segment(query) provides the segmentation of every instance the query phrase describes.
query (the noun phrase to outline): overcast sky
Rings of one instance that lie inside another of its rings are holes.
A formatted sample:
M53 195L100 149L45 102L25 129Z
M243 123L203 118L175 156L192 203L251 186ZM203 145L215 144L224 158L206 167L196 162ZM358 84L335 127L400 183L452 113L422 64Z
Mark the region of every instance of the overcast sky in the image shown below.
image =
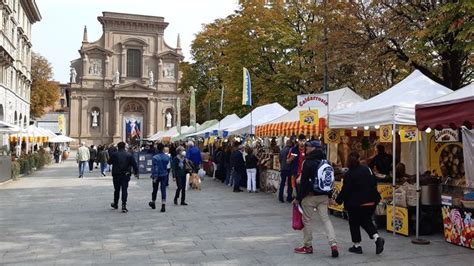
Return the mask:
M238 7L238 0L36 0L43 20L33 25L33 34L32 38L33 50L44 56L52 63L54 74L54 79L64 83L69 80L69 69L70 61L79 57L78 51L81 45L82 39L83 27L87 26L89 43L98 40L102 34L102 28L97 19L105 11L129 13L148 15L162 16L169 24L165 32L165 42L175 48L178 33L180 33L185 60L189 60L190 46L195 34L202 30L202 24L210 23L216 19L225 17L233 13Z

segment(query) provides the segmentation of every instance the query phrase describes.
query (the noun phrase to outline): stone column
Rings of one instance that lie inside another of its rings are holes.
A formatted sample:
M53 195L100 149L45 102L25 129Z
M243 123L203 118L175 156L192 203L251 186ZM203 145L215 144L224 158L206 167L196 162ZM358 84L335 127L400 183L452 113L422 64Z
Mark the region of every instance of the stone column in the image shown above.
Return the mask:
M102 124L101 122L102 136L105 137L109 137L109 100L104 97L103 104L103 108L101 111L101 116Z
M152 122L153 116L153 108L154 98L150 97L149 99L148 97L147 108L147 136L149 136L155 133L154 131L153 124L153 120Z
M77 96L71 96L71 105L69 115L70 115L70 119L68 120L69 128L69 132L68 132L71 137L75 138L79 137L79 132L80 128L78 125L78 123L74 123L70 122L72 121L71 117L72 117L76 118L74 120L80 116L79 101Z
M122 45L122 51L121 56L122 60L121 65L121 71L120 69L121 75L120 74L121 79L122 79L126 78L127 74L126 69L126 49L124 45Z
M81 137L88 137L89 135L89 127L90 127L88 119L88 101L87 97L83 96L81 98Z
M160 121L161 113L160 106L161 108L161 103L160 99L156 98L156 111L155 115L156 127L156 132L157 132L163 129L160 126Z
M115 129L114 138L116 138L120 137L120 101L120 97L115 97Z

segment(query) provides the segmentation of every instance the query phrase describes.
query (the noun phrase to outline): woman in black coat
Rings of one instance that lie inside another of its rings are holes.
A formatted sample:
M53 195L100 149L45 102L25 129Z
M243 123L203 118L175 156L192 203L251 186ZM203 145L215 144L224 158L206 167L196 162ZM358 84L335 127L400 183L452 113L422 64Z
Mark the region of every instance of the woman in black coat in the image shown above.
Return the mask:
M343 186L336 200L338 204L344 203L344 207L348 211L349 217L349 222L352 241L354 245L348 250L353 253L362 254L362 249L360 245L361 239L360 226L366 231L371 239L375 239L376 247L376 254L380 254L383 250L385 240L379 236L376 228L372 220L373 215L376 207L381 198L377 190L377 183L375 177L368 167L360 165L359 156L358 152L351 152L348 157L348 165L349 169L344 178L343 182Z

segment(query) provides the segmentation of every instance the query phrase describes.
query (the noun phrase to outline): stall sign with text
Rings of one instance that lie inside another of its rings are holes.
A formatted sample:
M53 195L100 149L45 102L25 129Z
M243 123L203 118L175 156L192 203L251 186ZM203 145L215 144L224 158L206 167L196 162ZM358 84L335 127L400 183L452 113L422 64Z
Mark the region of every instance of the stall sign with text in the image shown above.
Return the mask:
M328 108L328 96L325 94L307 94L305 95L298 95L297 98L297 106L300 107L322 108Z
M459 132L458 130L448 129L444 129L440 130L434 130L435 140L435 142L439 143L452 142L459 142Z

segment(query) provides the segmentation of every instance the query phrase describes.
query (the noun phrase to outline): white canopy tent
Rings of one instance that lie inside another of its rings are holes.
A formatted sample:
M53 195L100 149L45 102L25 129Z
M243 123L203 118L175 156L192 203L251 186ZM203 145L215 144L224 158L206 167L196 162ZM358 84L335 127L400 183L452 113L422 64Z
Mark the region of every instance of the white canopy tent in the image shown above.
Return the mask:
M392 125L393 129L392 140L392 184L394 188L396 184L396 133L396 125L416 125L415 112L415 105L424 102L443 96L453 91L435 82L424 75L417 69L407 77L389 89L372 98L348 108L330 113L329 124L329 128L344 128L361 127L385 125ZM420 192L419 183L419 151L418 130L417 128L415 154L416 160L415 164L417 179L417 191ZM417 225L416 236L418 240L419 204L417 200ZM393 219L395 219L395 203L393 200ZM412 157L411 150L408 156ZM393 199L395 194L395 190L393 190Z
M0 133L3 134L11 134L20 132L22 130L19 127L9 123L2 121L0 121Z
M204 131L213 126L219 123L219 121L217 120L210 120L206 121L200 125L199 124L195 130L194 127L190 127L190 129L186 132L182 132L182 134L172 139L174 141L183 140L189 137L195 133L196 132Z
M266 105L257 107L239 121L238 123L228 127L229 128L222 128L223 131L228 131L229 135L235 135L244 134L255 133L255 127L262 124L266 123L287 113L289 111L277 103L272 103Z
M190 134L188 137L199 136L203 136L207 133L211 133L215 130L221 131L222 130L233 126L239 123L240 119L236 114L232 114L227 116L217 123L203 130L201 130L195 133Z
M447 94L453 91L435 82L424 75L420 71L416 70L391 88L376 96L347 108L330 113L329 124L329 128L347 128L382 125L416 125L415 114L415 105Z
M52 143L62 143L75 142L78 140L69 137L67 136L62 135L58 135L55 137L50 139L49 142Z
M365 100L349 88L345 87L345 88L340 89L323 93L328 95L329 112L346 108L350 107L357 103L364 101ZM308 107L299 107L297 106L287 113L267 123L262 124L264 125L269 124L275 124L284 122L288 122L299 121L299 112L304 110L308 110ZM319 117L327 117L327 109L321 109L318 113Z

